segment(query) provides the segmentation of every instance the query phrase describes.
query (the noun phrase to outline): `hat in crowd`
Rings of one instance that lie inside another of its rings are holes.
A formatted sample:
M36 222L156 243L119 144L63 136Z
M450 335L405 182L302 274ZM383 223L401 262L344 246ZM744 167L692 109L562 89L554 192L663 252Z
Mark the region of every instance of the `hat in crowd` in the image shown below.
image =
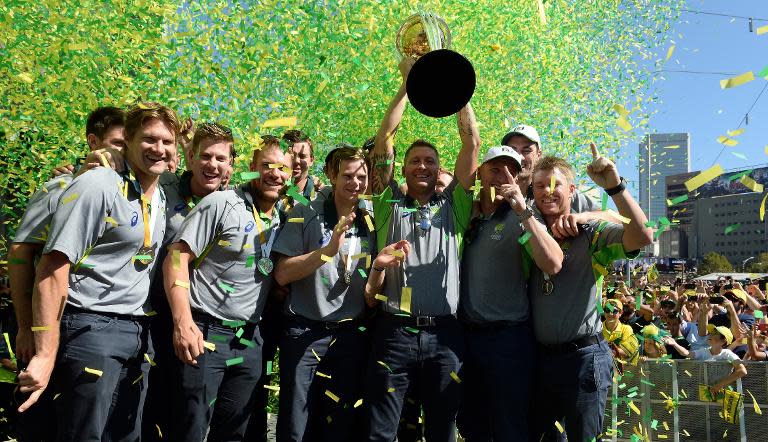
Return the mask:
M747 302L747 294L746 292L742 290L737 288L732 288L734 289L729 290L724 293L724 295L732 294L732 295L746 304Z
M618 311L621 313L623 309L623 305L621 301L617 299L607 299L604 306L604 310L614 311ZM609 307L608 306L609 303L614 304L614 308L613 310Z
M650 325L647 325L641 329L641 335L644 337L655 337L659 335L659 329L656 325L652 324L648 324Z
M733 341L733 335L730 329L724 326L716 326L711 323L707 325L707 331L710 333L716 330L725 340L727 345L730 345Z
M663 307L673 307L673 309L676 305L676 302L673 300L669 299L665 299L660 302L660 306Z
M522 169L522 165L523 157L512 148L508 146L496 146L490 148L486 153L484 157L482 162L483 164L489 161L497 158L504 157L511 158L515 162L518 171Z
M534 127L526 125L521 124L514 128L502 138L501 143L502 145L506 145L510 138L515 135L521 135L538 144L541 144L539 135L537 131Z
M687 297L690 296L698 296L698 294L695 290L691 289L686 289L683 293L683 295Z

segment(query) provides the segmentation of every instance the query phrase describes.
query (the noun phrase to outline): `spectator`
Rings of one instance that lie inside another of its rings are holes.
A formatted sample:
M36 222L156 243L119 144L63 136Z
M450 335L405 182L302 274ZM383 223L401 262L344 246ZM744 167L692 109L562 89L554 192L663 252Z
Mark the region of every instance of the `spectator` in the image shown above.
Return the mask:
M670 334L663 337L662 340L666 348L666 353L671 355L672 359L685 359L693 343L697 342L697 334L695 324L684 321L679 313L674 312L663 316L663 322L666 329ZM680 351L681 348L686 351Z
M608 299L604 305L604 309L605 319L602 332L605 339L610 345L615 358L620 361L634 365L637 363L639 352L639 343L633 331L631 326L621 323L619 318L623 312L623 305L620 300L612 299Z
M643 342L643 355L647 358L660 358L667 355L666 348L663 343L662 338L662 332L656 325L651 324L644 327L641 331Z
M695 350L689 353L689 358L702 361L730 361L733 365L733 371L727 376L719 381L711 387L712 393L717 393L728 385L747 375L746 367L742 364L740 358L734 353L725 347L733 342L733 336L730 330L726 327L709 324L707 328L710 346L708 349L703 349Z

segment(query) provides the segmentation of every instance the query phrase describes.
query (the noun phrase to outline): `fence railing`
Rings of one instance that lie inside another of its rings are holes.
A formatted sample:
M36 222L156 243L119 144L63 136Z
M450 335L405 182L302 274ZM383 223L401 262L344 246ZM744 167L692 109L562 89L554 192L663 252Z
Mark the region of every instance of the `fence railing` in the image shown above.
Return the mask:
M723 419L723 402L708 402L699 400L699 386L714 384L732 371L732 364L725 362L707 362L688 360L648 360L624 371L623 375L614 383L607 407L606 429L603 440L622 441L650 440L657 441L745 441L768 440L768 415L758 414L755 403L761 412L768 409L768 362L743 362L747 369L747 375L732 385L733 389L743 395L743 405L738 412L738 419L732 424Z

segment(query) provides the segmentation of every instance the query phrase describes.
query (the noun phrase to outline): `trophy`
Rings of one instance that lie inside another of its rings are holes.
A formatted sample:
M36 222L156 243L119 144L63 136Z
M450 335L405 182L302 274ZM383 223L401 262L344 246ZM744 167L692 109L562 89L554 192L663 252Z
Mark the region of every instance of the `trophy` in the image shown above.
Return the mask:
M411 57L417 60L412 67L406 82L409 101L421 113L431 117L440 118L455 114L468 103L472 96L476 85L476 76L472 65L465 57L450 49L452 41L451 33L445 20L435 14L423 12L410 16L401 26L396 37L396 48L401 56Z

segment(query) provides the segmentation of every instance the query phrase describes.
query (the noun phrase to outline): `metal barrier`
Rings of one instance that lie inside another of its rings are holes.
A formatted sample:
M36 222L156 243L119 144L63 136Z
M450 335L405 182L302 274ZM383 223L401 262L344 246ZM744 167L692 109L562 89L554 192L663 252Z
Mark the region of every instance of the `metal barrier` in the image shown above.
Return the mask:
M745 441L768 440L768 415L764 416L757 413L754 405L755 401L761 410L768 410L768 363L744 361L748 374L731 387L743 395L743 402L737 423L728 423L722 416L723 402L701 402L698 396L699 385L712 385L730 373L733 365L726 362L707 362L688 360L648 360L628 370L613 384L612 394L608 401L604 441L636 441L641 440L664 441ZM638 432L644 436L638 437Z

